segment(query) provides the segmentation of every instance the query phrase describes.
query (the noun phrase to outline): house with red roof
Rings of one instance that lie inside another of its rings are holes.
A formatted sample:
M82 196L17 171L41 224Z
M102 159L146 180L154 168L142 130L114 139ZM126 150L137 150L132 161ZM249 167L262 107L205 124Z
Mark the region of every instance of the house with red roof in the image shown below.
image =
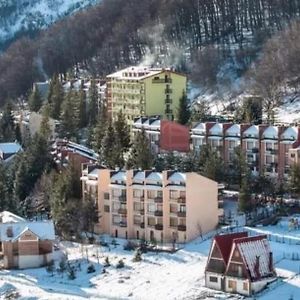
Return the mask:
M236 233L220 235L216 235L212 243L205 271L205 285L209 288L233 293L237 293L249 296L261 290L270 282L276 279L276 273L273 266L273 256L266 235L262 235L249 237L247 232Z

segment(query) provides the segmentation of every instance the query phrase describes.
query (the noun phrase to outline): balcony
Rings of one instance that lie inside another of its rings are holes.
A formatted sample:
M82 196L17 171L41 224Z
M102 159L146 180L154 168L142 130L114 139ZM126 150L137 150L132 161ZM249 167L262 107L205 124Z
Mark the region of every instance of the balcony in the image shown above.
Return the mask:
M177 201L179 204L185 204L186 202L186 197L184 196L182 196L178 198Z
M165 99L165 104L172 104L172 99L168 98Z
M126 195L123 195L116 197L120 202L125 203L126 203Z
M141 215L144 215L145 213L144 209L141 209L140 212Z
M165 89L165 94L169 94L172 93L172 89L168 88Z
M120 227L127 227L127 222L121 221L119 224Z
M252 153L256 154L257 153L259 152L259 149L257 148L252 148Z
M155 230L163 230L163 225L161 224L156 224L155 226Z
M178 217L186 217L186 212L184 211L178 211L177 214Z
M155 197L154 200L155 203L162 203L163 202L163 198L161 197Z
M186 225L178 225L177 227L178 231L186 231Z
M161 217L163 216L163 211L161 210L157 210L154 212L154 216Z
M173 112L173 110L169 109L165 109L165 114L172 114Z
M172 79L170 78L159 78L155 79L156 78L152 79L152 83L172 83Z
M145 228L145 225L143 221L141 224L140 222L140 228Z
M123 208L119 208L121 209L118 209L118 214L127 215L127 209Z

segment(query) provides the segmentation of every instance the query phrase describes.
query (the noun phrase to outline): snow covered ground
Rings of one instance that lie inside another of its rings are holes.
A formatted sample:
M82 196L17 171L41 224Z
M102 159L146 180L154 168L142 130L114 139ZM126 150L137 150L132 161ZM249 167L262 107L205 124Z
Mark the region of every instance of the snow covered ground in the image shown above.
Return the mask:
M64 242L60 245L66 251L72 266L76 267L76 278L72 280L68 279L67 273L62 275L55 272L54 276L46 272L45 268L25 270L0 271L0 299L3 299L5 293L9 290L19 294L22 299L82 299L86 298L95 299L162 299L228 299L241 299L240 296L230 296L204 288L204 271L211 242L211 238L204 241L198 239L185 245L182 249L173 254L165 253L152 253L142 254L142 262L133 262L134 252L123 250L124 240L117 239L119 245L115 246L110 244L110 248L90 245L84 246L69 242ZM240 230L251 230L251 234L263 233L268 234L273 252L277 272L280 278L267 289L258 295L256 299L266 300L281 299L300 299L300 244L300 230L289 230L287 219L275 226L252 228L240 228ZM87 258L95 265L96 272L87 274ZM125 267L121 269L115 268L120 258L124 261ZM109 257L110 266L104 267L105 257ZM276 234L285 239L275 238ZM107 242L111 242L111 238L106 238Z

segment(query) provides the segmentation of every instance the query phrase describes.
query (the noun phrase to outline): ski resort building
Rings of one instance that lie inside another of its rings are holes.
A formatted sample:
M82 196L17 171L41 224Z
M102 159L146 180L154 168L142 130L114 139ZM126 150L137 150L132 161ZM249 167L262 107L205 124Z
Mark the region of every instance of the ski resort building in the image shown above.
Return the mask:
M175 241L181 243L191 240L214 229L218 223L218 183L195 173L184 173L173 171L157 172L153 170L139 170L117 171L86 166L81 173L83 195L92 194L97 201L98 219L95 229L98 233L107 233L112 236L133 239L155 240L159 242L170 242Z
M273 266L273 257L267 237L264 235L249 237L246 231L239 233L235 233L215 236L210 251L205 271L205 283L208 288L249 296L260 291L270 282L276 280L276 273Z
M186 87L187 79L186 75L178 73L170 69L142 67L130 67L114 73L107 76L106 89L106 96L108 113L111 118L115 120L120 109L126 117L130 126L133 122L134 118L144 115L159 115L165 119L172 120L175 118L176 112L179 106L179 100L186 91Z
M54 226L52 221L31 222L9 212L4 211L0 213L0 251L3 267L8 269L15 268L19 268L21 269L39 267L47 264L52 260L53 248L53 243L55 239Z
M246 157L247 162L254 176L263 173L270 177L277 177L281 180L287 177L292 164L300 162L300 153L299 149L300 143L300 127L292 126L277 126L261 124L262 125L240 124L207 122L196 124L191 130L192 149L200 154L202 145L209 145L217 151L227 165L232 165L234 162L236 148L241 147Z

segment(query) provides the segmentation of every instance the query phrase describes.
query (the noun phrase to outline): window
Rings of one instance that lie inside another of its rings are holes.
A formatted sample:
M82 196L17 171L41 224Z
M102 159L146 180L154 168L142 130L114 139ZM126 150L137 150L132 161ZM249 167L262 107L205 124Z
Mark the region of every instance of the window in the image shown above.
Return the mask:
M209 279L210 283L211 282L217 283L218 282L218 278L214 276L210 276Z
M243 290L248 291L248 282L243 282Z
M232 280L229 280L228 283L228 287L232 289L235 289L236 287L236 281Z
M155 197L155 191L147 191L147 197L150 199L154 199Z
M113 220L113 224L119 224L121 220L121 218L119 216L115 215L113 215L112 220Z
M170 204L170 212L173 213L177 213L177 205L175 204Z
M110 206L108 205L104 205L104 212L110 212Z
M253 143L255 142L249 141L247 143L247 147L246 145L247 150L252 150L250 149L254 148L255 144Z
M236 145L236 142L234 141L229 141L229 146L228 144L229 149L234 149Z
M112 195L115 196L120 196L121 195L121 191L117 189L112 189Z
M134 215L134 223L135 225L139 225L141 222L141 217L137 215Z
M150 226L154 226L155 224L155 218L148 218L148 225Z
M134 189L133 192L133 196L136 198L143 196L143 194L141 190Z
M162 198L163 196L163 192L161 191L157 191L157 197ZM158 183L159 185L159 182Z
M134 211L140 211L141 210L141 206L139 202L134 202Z
M109 200L109 193L106 193L105 191L104 196L104 200Z
M149 203L148 206L148 212L153 212L157 209L155 209L155 204L153 203Z
M178 196L177 191L174 190L170 190L170 199L175 199L178 197L177 194Z
M170 227L177 227L178 224L177 219L178 218L170 218Z
M186 206L184 205L180 205L180 212L186 212Z

